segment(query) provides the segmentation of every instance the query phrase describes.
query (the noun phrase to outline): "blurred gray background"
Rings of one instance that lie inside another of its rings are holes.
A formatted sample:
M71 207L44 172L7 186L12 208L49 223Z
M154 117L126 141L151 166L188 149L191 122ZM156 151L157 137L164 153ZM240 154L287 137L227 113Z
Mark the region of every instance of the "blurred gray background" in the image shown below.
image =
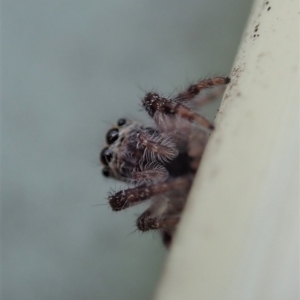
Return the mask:
M135 229L135 219L143 208L139 207L114 214L107 205L92 206L106 202L105 198L110 187L117 188L122 185L102 178L98 157L100 149L105 145L104 137L107 130L119 117L148 118L146 114L139 112L139 100L145 90L155 89L160 92L169 93L178 87L183 87L195 80L212 75L227 75L231 67L251 4L250 0L183 1L175 0L158 1L60 0L43 1L33 0L3 0L1 9L2 29L2 96L1 119L2 123L1 158L1 281L2 300L79 299L150 299L161 270L166 253L158 236L151 234L130 233Z

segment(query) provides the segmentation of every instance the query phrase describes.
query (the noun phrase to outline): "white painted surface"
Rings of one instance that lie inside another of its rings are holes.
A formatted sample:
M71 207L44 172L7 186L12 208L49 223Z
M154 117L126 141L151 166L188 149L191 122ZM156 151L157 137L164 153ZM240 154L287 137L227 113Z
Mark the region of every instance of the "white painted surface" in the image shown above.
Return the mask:
M217 119L217 129L211 137L200 171L196 180L176 239L155 299L160 300L172 299L207 300L299 300L299 43L299 12L298 1L284 0L261 1L257 0L254 4L232 72L232 81L225 94Z

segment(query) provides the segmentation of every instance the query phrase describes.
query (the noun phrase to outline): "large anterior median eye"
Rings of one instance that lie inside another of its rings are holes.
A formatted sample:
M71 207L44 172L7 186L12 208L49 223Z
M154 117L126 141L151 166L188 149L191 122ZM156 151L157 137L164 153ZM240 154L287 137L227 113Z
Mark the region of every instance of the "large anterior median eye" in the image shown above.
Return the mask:
M100 161L104 164L102 165L108 166L108 165L112 158L112 152L109 148L105 148L101 151L100 156Z
M112 129L107 132L106 139L107 143L110 145L118 139L119 135L119 130L115 128Z

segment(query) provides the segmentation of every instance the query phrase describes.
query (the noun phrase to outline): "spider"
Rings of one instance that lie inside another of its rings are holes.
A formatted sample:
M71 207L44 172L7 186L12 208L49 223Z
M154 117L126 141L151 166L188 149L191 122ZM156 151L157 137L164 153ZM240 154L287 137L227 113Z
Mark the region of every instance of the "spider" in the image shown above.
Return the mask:
M216 77L202 80L190 86L184 91L169 97L165 97L153 92L147 92L142 101L142 106L154 122L152 127L136 121L123 118L118 120L116 125L107 132L106 137L107 146L100 152L100 161L104 166L102 172L105 177L110 177L128 183L131 187L109 194L108 201L113 211L120 211L145 201L151 198L152 202L149 208L139 216L136 222L137 229L143 232L151 230L159 231L162 237L163 242L166 247L170 245L182 212L184 208L189 191L209 137L210 132L214 129L214 125L208 120L196 112L192 107L197 105L201 90L226 85L231 81L228 77ZM201 103L205 102L209 97L204 95Z

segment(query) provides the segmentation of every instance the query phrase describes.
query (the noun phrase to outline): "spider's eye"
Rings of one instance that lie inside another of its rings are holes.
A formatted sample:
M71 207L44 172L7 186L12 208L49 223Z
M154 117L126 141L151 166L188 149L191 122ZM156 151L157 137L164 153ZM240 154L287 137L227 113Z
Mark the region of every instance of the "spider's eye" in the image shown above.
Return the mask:
M118 126L122 126L126 123L126 119L122 118L118 120L117 124Z
M109 177L110 173L110 169L108 167L104 167L102 170L102 175L105 177Z
M119 135L119 130L115 128L112 129L107 132L106 139L107 143L110 145L118 139Z
M105 148L101 151L100 156L100 161L101 161L103 165L108 166L108 165L112 158L112 152L109 148Z

